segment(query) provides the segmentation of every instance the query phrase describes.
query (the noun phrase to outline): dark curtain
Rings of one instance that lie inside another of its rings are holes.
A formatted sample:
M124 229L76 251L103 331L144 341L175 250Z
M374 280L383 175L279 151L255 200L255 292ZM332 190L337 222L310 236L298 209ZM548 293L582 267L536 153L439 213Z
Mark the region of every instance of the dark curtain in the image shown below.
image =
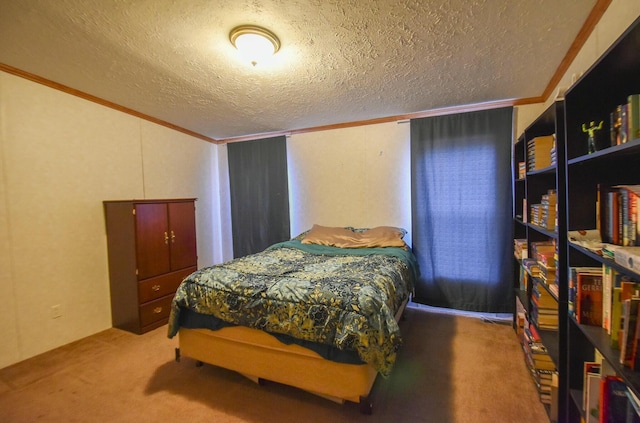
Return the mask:
M290 239L290 228L287 165L286 136L228 144L228 158L234 258L240 257L258 252L275 243Z
M411 120L412 246L420 264L421 277L416 286L416 302L439 307L481 312L513 312L512 262L511 161L512 121L513 111L510 107L498 109Z

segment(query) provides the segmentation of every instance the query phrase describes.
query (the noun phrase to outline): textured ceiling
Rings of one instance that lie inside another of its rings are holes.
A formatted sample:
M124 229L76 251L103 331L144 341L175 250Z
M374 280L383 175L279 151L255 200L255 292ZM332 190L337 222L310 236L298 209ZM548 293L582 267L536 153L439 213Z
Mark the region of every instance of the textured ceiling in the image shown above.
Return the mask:
M419 1L307 0L0 0L0 62L180 127L216 139L315 127L415 113L435 109L510 99L541 96L594 5L596 0L425 0ZM241 61L228 39L229 30L240 24L257 24L276 32L283 45L271 62L254 67Z

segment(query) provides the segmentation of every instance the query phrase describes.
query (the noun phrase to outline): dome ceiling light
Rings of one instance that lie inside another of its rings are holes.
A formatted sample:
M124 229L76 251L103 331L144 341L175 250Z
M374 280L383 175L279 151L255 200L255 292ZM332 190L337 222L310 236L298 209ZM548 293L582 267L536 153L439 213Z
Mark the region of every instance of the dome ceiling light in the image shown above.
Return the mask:
M280 47L280 42L277 36L269 30L258 26L248 25L243 25L233 28L229 35L229 39L236 49L240 52L241 56L250 62L254 66L261 62L263 62L277 52Z

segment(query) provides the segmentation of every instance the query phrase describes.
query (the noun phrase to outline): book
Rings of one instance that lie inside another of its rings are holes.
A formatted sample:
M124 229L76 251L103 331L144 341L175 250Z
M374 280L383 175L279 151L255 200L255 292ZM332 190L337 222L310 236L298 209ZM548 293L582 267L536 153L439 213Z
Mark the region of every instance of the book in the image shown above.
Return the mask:
M534 258L527 258L522 260L522 265L532 277L537 278L535 277L540 277L540 267L536 259Z
M527 142L527 156L528 170L533 171L545 168L551 166L551 150L553 147L555 140L555 135L549 135L547 136L541 136L533 138Z
M546 252L547 254L548 252L552 253L556 250L555 242L551 241L539 241L537 242L531 242L530 244L531 252L530 257L534 258L534 259L538 260L539 255Z
M640 322L640 307L639 305L636 316L636 320L635 331L633 335L629 334L629 338L632 346L627 346L627 348L631 348L631 350L629 362L629 366L632 370L636 370L640 369L640 352L639 348L640 330L640 324L637 323Z
M524 264L523 263L520 267L519 288L523 291L528 291L528 287L530 282L530 272L529 272Z
M599 416L600 386L601 384L600 373L591 372L587 374L586 385L584 385L586 401L585 404L584 411L587 423L599 423Z
M570 276L568 280L568 284L567 309L569 317L574 317L575 319L576 313L575 299L576 291L576 287L575 285L576 281Z
M640 401L638 398L628 386L626 393L628 401L627 403L627 407L626 418L625 423L640 423Z
M638 236L640 228L638 228L639 214L638 203L640 196L640 185L619 185L612 187L618 190L622 198L621 205L622 209L621 211L623 240L622 245L625 246L629 246L640 245L640 240Z
M610 142L611 146L619 145L620 141L621 115L621 107L619 104L610 114Z
M612 299L614 284L614 277L615 269L603 263L602 267L603 279L602 278L603 290L603 313L602 326L607 332L609 335L611 332L611 319L613 302Z
M640 94L633 94L628 96L627 100L628 126L628 135L627 137L629 141L640 138Z
M597 195L599 207L598 215L600 220L598 225L600 229L601 237L602 242L619 245L619 232L618 228L619 224L619 203L618 198L619 190L611 186L604 184L597 184Z
M626 277L615 272L615 280L614 284L617 285L613 290L612 301L612 327L610 335L611 337L611 345L613 348L620 349L622 348L622 337L624 321L623 306L624 301L631 298L635 295L639 294L640 285Z
M588 406L588 391L589 383L588 379L590 374L594 374L598 375L600 374L601 364L599 361L594 361L590 362L583 362L583 396L582 400L583 400L582 406L583 410L587 410Z
M620 140L619 144L623 144L629 141L628 135L629 135L628 107L628 102L619 106L620 108L620 121L619 136Z
M528 258L527 249L527 240L525 239L514 239L514 255L518 260L522 260L523 259Z
M551 396L551 400L549 413L550 421L553 422L558 422L558 395L559 383L558 372L553 372L551 379L551 390L550 392Z
M627 367L632 367L633 339L635 335L638 313L638 304L640 304L640 297L632 297L632 298L624 300L623 305L623 332L621 337L620 356L620 363Z
M611 325L610 334L609 332L611 343L610 342L611 348L620 349L620 341L622 330L622 306L623 302L622 297L622 287L614 287L612 294L612 302Z
M640 246L635 246L631 247L626 247L616 248L614 257L615 262L637 273L640 273Z
M579 307L576 302L577 292L577 277L579 273L585 273L601 274L602 272L601 268L597 267L569 267L568 288L568 307L569 315L575 317L578 321L578 317L577 315Z
M613 375L609 375L602 378L600 390L600 405L599 422L608 423L623 423L626 421L628 397L627 396L627 387L625 383L620 377Z
M577 275L576 291L577 321L581 324L596 326L602 326L602 301L603 295L602 274L602 270L599 268L597 273L578 272Z
M558 307L558 303L556 299L552 296L544 286L539 286L542 285L538 282L533 285L531 299L534 304L540 309L549 309L557 312Z
M516 304L515 308L516 310L516 330L518 335L522 336L527 321L526 316L526 311L519 296L515 296L515 300Z
M596 201L597 204L596 213L598 217L597 224L601 235L601 239L603 243L626 246L640 246L640 228L638 222L640 222L640 208L638 204L640 200L640 185L623 185L609 186L605 184L598 184L597 188Z

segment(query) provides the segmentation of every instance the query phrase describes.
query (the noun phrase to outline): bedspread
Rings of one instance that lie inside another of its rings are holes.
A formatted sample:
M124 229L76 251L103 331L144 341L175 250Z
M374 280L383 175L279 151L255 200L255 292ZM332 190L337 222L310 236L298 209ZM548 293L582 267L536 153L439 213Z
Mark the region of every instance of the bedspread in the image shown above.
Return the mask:
M347 249L303 244L297 239L272 246L265 251L199 270L187 277L179 287L173 300L168 331L169 338L178 333L180 308L187 308L197 313L214 316L228 323L256 328L272 333L289 335L294 338L334 346L342 350L354 350L363 361L371 365L385 377L390 373L402 338L394 315L412 290L417 271L416 259L411 252L396 247Z

